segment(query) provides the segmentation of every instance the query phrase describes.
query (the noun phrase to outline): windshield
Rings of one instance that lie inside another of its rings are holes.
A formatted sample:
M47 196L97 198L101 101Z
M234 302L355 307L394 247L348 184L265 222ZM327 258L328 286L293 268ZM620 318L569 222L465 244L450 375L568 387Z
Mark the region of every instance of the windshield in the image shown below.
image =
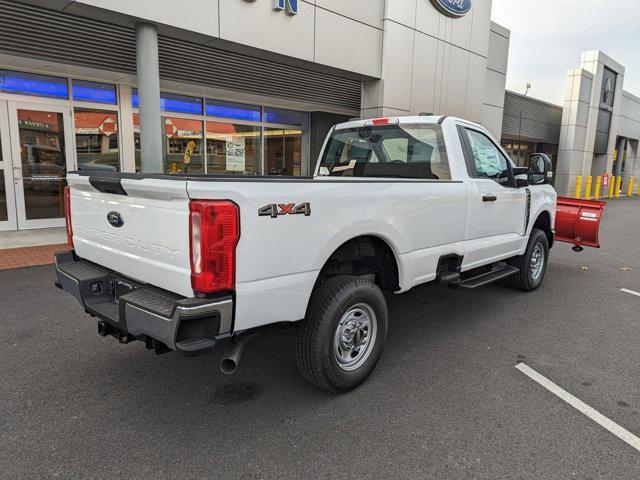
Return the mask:
M402 125L365 126L356 128L335 131L329 140L320 165L320 174L333 176L408 178L446 180L451 178L441 127L433 124L409 124Z

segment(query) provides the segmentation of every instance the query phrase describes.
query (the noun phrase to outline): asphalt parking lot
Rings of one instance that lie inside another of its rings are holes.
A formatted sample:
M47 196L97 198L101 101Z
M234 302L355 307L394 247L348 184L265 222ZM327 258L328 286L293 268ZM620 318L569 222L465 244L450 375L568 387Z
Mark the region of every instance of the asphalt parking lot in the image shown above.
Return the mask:
M545 283L538 291L528 295L499 285L462 293L432 284L391 299L391 326L383 358L367 384L345 396L332 396L316 390L297 373L293 353L294 329L274 330L248 346L236 376L226 377L218 370L219 354L189 360L173 354L155 356L139 342L127 346L98 336L95 322L87 317L71 297L54 288L52 266L0 272L0 367L0 478L60 478L290 478L597 479L637 479L640 474L640 453L515 368L521 361L629 431L640 436L640 298L619 289L640 290L640 199L610 201L602 228L602 249L577 254L561 243L553 249Z

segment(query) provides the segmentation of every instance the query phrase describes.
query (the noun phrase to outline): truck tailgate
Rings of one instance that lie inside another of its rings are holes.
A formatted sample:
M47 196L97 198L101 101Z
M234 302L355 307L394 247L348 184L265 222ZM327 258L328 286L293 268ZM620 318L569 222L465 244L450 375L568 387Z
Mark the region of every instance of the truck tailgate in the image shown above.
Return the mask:
M71 190L71 217L75 250L78 256L115 271L140 282L153 285L186 296L193 296L190 277L189 228L189 202L185 180L137 179L121 178L117 189L101 188L97 178L70 174L67 179Z

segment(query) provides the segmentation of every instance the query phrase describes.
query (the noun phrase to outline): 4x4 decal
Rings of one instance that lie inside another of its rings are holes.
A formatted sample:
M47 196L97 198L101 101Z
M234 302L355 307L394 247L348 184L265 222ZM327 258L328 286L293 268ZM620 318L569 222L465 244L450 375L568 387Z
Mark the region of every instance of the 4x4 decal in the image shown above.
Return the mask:
M258 210L258 216L268 216L272 218L276 218L283 215L300 215L311 216L311 210L310 203L304 203L297 205L293 202L288 204L270 204L263 207Z

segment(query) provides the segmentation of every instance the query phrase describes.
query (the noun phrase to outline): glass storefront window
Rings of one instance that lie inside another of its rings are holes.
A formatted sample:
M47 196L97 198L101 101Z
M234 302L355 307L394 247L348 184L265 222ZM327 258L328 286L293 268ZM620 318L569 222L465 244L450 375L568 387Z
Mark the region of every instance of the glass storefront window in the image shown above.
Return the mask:
M259 119L262 113L262 107L226 102L214 102L207 99L205 109L207 114L216 114L216 117L185 118L177 116L163 117L165 139L163 149L164 168L166 173L205 173L215 175L301 175L308 151L303 151L303 145L308 150L308 144L303 141L308 129L309 113L269 109L273 113L279 115L278 120L301 123L300 127L272 124L267 127L264 123L249 124L238 122L229 123L221 120L225 118L240 117ZM134 113L133 118L136 172L141 172L139 113Z
M261 143L260 127L207 121L206 126L208 174L258 175L260 173Z
M61 99L69 99L67 79L58 77L18 72L4 69L0 69L0 92L37 96Z
M204 160L203 149L204 139L203 122L198 120L170 117L164 117L163 121L165 129L165 137L163 147L163 160L165 173L190 173L195 174L204 173Z
M19 109L18 114L18 121L20 148L26 216L27 220L36 219L63 218L64 214L63 189L66 184L66 164L63 115L60 113Z
M553 171L556 171L557 158L559 145L558 144L538 142L530 142L514 139L502 139L501 144L516 166L521 167L528 167L530 155L537 153L543 153L549 156L553 164ZM552 184L555 179L555 174L552 181Z
M6 188L5 183L4 170L0 169L0 221L7 221L8 219L7 201L6 194Z
M206 101L206 115L224 118L259 122L261 119L261 109L259 106L255 106L226 102L215 101L208 99Z
M290 175L297 176L301 175L302 149L302 136L303 132L300 130L290 130L270 128L265 128L265 158L266 174L271 175L281 175L285 176Z
M119 171L118 117L116 112L74 109L74 116L78 170Z
M7 198L6 194L5 177L5 170L0 167L0 221L7 221L8 219ZM2 144L0 138L0 162L4 161L3 160L2 153Z
M277 124L301 126L305 124L308 116L308 114L303 112L269 108L265 108L264 113L266 123L273 123Z
M202 100L203 99L199 98L165 93L161 95L161 109L167 111L186 113L201 115L203 113Z
M502 140L501 144L517 167L523 167L528 165L528 156L536 150L536 144L523 141L513 140L506 141Z
M171 112L199 115L203 113L203 98L161 92L161 97L160 101L161 105L161 110ZM135 109L139 107L139 102L138 91L135 87L132 91L132 105Z
M81 101L101 103L116 105L117 101L116 89L115 85L105 83L93 82L81 80L72 80L72 96L74 101Z
M134 112L133 117L134 145L135 168L135 172L138 173L142 171L141 166L141 148L140 131L139 114Z

